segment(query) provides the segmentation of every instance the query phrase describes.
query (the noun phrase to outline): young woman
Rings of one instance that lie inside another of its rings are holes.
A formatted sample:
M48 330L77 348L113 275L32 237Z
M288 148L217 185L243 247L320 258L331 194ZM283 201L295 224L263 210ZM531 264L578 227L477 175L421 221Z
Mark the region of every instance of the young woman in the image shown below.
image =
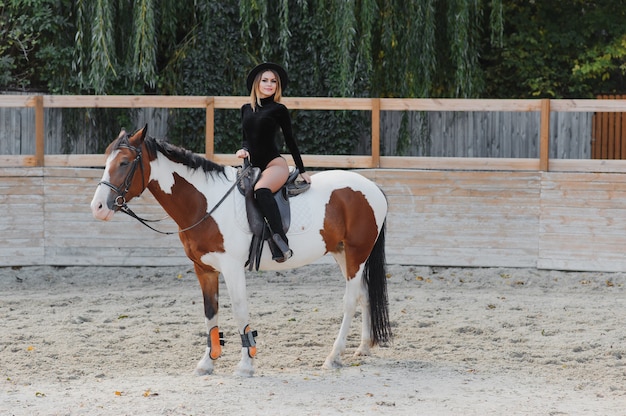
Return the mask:
M284 262L292 256L292 251L288 245L288 240L283 230L281 217L273 194L279 190L288 178L289 170L286 160L280 154L275 137L279 128L281 129L287 146L293 158L301 176L309 184L311 179L304 167L299 150L293 136L290 116L286 107L279 102L281 98L283 89L288 85L288 77L286 71L281 66L271 63L262 63L251 70L247 77L247 87L250 92L250 102L242 106L241 111L243 134L243 147L235 153L238 158L249 158L252 165L258 167L262 170L261 176L255 186L255 197L261 211L267 222L272 233L272 238L282 253L273 253L273 260L280 262Z

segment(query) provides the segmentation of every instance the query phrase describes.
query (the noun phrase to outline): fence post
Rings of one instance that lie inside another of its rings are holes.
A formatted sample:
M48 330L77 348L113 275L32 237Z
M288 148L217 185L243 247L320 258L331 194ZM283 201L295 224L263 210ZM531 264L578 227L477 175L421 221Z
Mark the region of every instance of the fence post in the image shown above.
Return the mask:
M207 159L213 160L214 154L214 119L215 101L214 97L207 97L206 108L206 114L205 137L205 154Z
M371 124L372 136L371 145L372 167L375 168L380 168L380 98L372 98Z
M541 99L540 130L540 171L549 171L549 154L550 128L550 114L551 112L550 107L551 99Z
M44 115L43 96L34 96L35 112L35 166L44 166L45 143L44 134Z

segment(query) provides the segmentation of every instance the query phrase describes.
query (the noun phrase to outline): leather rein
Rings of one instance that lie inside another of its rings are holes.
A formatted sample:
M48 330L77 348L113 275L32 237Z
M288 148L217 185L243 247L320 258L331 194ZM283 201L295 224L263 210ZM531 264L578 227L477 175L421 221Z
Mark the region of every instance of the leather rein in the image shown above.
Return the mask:
M146 219L139 216L132 211L128 205L125 197L130 188L138 166L140 167L142 182L142 193L145 188L144 172L142 161L142 150L129 144L120 144L117 148L126 148L136 153L136 156L132 163L128 173L123 183L118 187L107 181L102 180L97 184L106 186L114 191L117 195L115 199L115 206L122 212L137 220L145 226L158 233L168 235L179 234L190 230L194 228L210 217L213 212L221 205L236 186L241 177L251 169L251 165L246 166L237 177L233 184L211 210L191 226L181 229L176 232L166 232L155 228L148 223L160 222L163 219L154 220Z

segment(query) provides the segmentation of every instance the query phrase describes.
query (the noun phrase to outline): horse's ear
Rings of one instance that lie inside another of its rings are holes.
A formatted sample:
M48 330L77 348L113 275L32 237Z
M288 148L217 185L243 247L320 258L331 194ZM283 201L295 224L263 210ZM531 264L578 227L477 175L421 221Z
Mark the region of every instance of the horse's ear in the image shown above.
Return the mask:
M140 147L146 137L147 133L147 123L146 126L139 130L135 131L129 139L130 143L134 146L136 147Z

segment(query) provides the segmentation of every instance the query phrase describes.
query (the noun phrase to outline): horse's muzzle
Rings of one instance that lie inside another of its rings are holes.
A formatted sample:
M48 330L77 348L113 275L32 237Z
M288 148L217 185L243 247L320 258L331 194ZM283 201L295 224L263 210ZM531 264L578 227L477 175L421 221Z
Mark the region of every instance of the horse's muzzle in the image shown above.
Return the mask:
M113 216L116 210L120 208L115 209L115 200L109 197L113 194L108 187L98 186L90 205L93 217L100 220L106 221L110 220Z

